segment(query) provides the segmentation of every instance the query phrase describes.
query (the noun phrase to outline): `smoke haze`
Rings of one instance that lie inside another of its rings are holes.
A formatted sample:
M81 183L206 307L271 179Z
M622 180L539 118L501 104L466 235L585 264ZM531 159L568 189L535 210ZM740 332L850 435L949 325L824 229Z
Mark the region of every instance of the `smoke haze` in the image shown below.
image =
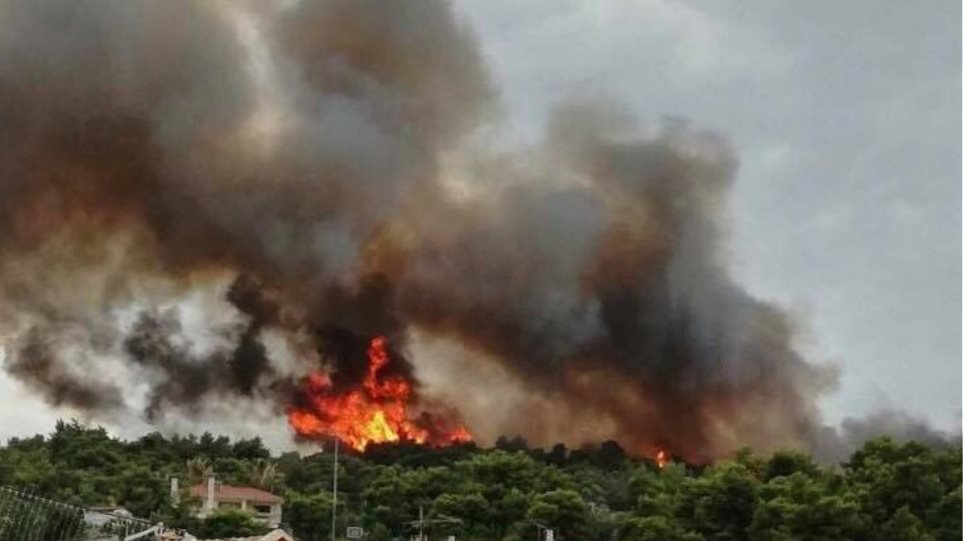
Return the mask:
M173 415L200 415L204 404L241 398L267 402L283 412L300 377L322 366L349 384L361 378L366 339L385 335L399 354L391 370L431 383L421 399L429 408L432 393L479 426L482 434L518 433L537 443L579 443L612 437L637 454L664 448L693 461L708 460L747 445L763 450L784 446L832 447L845 437L823 427L815 401L835 386L835 369L803 358L794 345L792 322L780 308L754 298L731 279L726 263L726 201L738 164L724 138L674 121L647 132L619 107L576 99L558 106L539 146L513 149L487 143L481 133L498 122L497 96L472 33L443 1L327 1L268 6L257 3L112 1L81 5L65 0L11 0L0 6L0 324L6 370L51 403L103 416L136 408L152 423ZM526 417L478 406L504 393L531 407ZM415 336L442 344L448 358L410 359Z

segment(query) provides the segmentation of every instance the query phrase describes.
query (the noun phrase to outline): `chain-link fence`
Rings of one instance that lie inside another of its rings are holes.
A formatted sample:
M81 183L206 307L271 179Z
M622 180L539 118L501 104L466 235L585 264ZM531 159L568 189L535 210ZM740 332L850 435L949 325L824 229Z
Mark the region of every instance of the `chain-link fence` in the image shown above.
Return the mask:
M145 520L108 511L80 507L48 499L24 490L8 487L0 487L0 541L122 541L153 529L154 525ZM149 536L137 537L150 541L160 538L152 532Z

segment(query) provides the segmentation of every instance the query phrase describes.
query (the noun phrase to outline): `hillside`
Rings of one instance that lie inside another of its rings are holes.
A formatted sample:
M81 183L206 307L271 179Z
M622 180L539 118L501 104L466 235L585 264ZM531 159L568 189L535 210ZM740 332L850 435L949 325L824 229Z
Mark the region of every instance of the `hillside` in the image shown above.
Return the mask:
M428 527L431 537L455 535L460 539L536 539L541 526L553 528L561 540L614 539L619 541L752 539L957 540L961 537L961 457L959 449L939 450L916 443L898 444L886 438L869 441L842 466L830 468L817 465L805 454L786 451L762 458L745 451L730 460L703 467L671 462L662 469L649 460L628 458L615 442L574 451L558 445L549 450L530 449L524 441L502 439L490 450L469 444L437 449L413 446L372 446L365 454L351 453L339 457L338 526L364 525L372 541L382 541L409 533L421 507L428 518L458 519ZM311 541L330 538L332 456L323 452L304 457L292 452L273 457L259 439L233 441L214 435L165 437L157 432L129 442L114 438L104 430L61 421L51 435L11 440L0 449L0 484L26 488L44 496L80 505L121 505L141 516L215 535L235 535L256 528L241 516L226 514L200 522L182 508L171 507L169 477L179 477L182 487L201 481L212 472L225 483L258 486L284 496L284 521L300 540Z

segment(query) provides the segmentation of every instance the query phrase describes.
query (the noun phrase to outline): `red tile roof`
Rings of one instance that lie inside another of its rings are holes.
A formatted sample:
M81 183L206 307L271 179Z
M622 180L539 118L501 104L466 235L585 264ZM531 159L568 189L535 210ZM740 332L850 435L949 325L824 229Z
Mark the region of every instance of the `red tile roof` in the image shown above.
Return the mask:
M214 496L216 501L236 501L245 500L257 503L283 503L283 498L258 488L229 485L227 484L217 483L215 486L215 492ZM194 496L200 498L203 502L207 497L207 483L191 486L190 493Z

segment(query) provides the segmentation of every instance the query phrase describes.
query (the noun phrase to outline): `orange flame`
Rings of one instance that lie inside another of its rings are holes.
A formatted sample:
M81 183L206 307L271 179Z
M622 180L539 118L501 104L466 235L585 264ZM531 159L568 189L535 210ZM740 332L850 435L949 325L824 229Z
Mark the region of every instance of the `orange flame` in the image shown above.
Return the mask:
M425 426L427 416L414 421L409 419L408 408L412 393L411 383L402 377L379 378L379 373L390 361L386 338L376 336L370 343L367 352L367 371L361 386L339 394L333 394L332 382L326 374L319 372L311 373L302 383L302 390L307 402L288 410L289 423L298 435L309 438L336 437L356 450L363 451L369 443L377 443L405 441L421 444L444 445L472 441L472 435L463 425L450 430L440 426Z
M656 464L659 469L663 468L668 464L669 460L664 450L660 450L656 453L655 460Z

